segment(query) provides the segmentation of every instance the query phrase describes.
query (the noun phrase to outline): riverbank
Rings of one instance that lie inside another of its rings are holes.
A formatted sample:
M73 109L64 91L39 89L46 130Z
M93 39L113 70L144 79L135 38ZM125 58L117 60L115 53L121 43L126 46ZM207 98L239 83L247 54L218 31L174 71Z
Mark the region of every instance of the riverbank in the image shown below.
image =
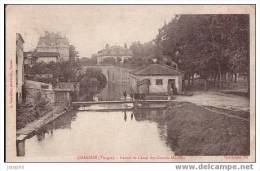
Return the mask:
M26 124L23 128L17 130L16 133L18 139L21 140L29 136L33 133L38 130L45 125L53 121L68 111L68 108L63 106L52 106L52 109L42 115L43 116L31 122Z
M239 112L225 109L213 108L209 108L214 110L209 110L203 106L201 106L188 102L174 102L169 105L167 112L167 116L168 138L172 148L176 155L185 155L189 156L196 155L196 156L201 155L250 155L250 124L248 120L249 116L249 112L245 111L241 111ZM237 116L235 117L229 117L231 116Z
M227 94L220 91L194 91L192 96L177 96L176 99L177 101L182 102L189 102L202 106L209 106L216 107L221 109L225 109L233 111L244 111L249 112L249 98L232 94Z
M37 111L36 108L32 105L28 105L18 106L16 116L16 129L18 130L23 128L28 124L44 116L48 113L54 110L54 106L51 104L47 104L40 107L38 107Z

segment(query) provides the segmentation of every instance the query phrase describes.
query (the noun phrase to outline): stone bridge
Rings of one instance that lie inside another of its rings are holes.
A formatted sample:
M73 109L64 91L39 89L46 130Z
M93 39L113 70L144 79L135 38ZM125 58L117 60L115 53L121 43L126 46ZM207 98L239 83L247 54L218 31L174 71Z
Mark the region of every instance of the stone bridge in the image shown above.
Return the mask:
M119 97L121 96L123 91L125 91L129 92L130 86L129 87L130 83L129 69L128 69L124 67L112 65L95 65L91 66L84 66L84 71L89 68L97 69L101 71L103 73L107 80L107 84L103 91L97 96L103 100L111 100L115 98L115 97Z
M83 67L84 71L85 71L90 68L91 69L96 69L101 71L104 75L108 81L109 79L110 81L110 74L111 70L115 67L112 65L92 65L90 66L85 66Z
M93 65L91 66L84 66L83 68L85 72L87 70L85 69L91 68L99 70L103 73L106 78L108 82L120 82L125 81L129 79L129 69L123 67L112 65Z

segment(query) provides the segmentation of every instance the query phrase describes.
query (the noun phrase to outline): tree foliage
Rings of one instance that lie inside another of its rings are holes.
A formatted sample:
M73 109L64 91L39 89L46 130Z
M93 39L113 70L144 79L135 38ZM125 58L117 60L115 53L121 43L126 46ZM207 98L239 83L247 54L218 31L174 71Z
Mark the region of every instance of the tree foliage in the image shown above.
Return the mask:
M102 64L116 64L116 60L112 57L108 57L108 58L103 59Z
M232 73L249 74L249 15L181 15L175 17L171 22L165 25L160 29L155 41L163 55L167 55L172 60L176 61L181 69L189 76L195 73L199 74L202 78L207 79L213 77L221 79L224 73Z
M63 61L56 63L52 62L48 63L40 62L42 63L37 63L31 67L27 66L26 65L26 69L25 73L34 77L35 78L30 78L36 81L40 81L44 82L51 83L54 85L58 82L60 81L63 82L75 82L79 80L79 77L81 73L81 67L78 62L72 61ZM36 76L45 75L51 75L51 77L47 79L41 79L38 77Z
M31 67L27 66L26 69L26 74L30 76L30 80L40 81L42 82L51 83L55 86L56 82L79 82L80 84L80 95L82 99L80 100L92 100L93 95L94 95L100 92L106 86L107 82L107 80L100 70L96 69L87 68L85 72L81 65L78 61L61 61L63 62L55 63L54 62L48 63L38 63ZM46 78L42 78L39 76L43 75L52 75L52 77Z
M83 58L79 58L78 61L79 62L81 66L94 65L98 64L97 63L97 58L95 57L88 58L86 57L81 57Z
M160 58L161 55L159 50L157 46L154 41L151 41L143 43L143 44L138 41L137 42L133 42L130 47L130 51L131 50L133 54L133 58L129 61L133 64L140 65L144 65L150 63L151 63L153 58Z
M77 60L75 59L79 57L79 55L78 51L77 51L75 46L74 45L70 45L69 48L69 56L70 60L75 61L73 60Z
M107 80L105 76L104 76L100 70L96 69L94 69L88 68L84 74L80 76L80 90L81 100L92 100L92 97L96 94L100 93L100 92L104 87L105 89L106 83L107 85Z

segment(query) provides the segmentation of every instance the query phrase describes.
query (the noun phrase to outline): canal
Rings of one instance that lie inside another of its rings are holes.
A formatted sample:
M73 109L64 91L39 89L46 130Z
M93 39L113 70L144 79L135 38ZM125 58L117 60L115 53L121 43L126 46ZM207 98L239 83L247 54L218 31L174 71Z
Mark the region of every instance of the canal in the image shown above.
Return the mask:
M145 156L158 155L169 156L174 154L167 142L167 129L166 125L156 121L156 115L163 114L161 110L144 110L143 113L135 113L132 111L128 111L92 112L81 111L68 113L52 123L47 125L37 134L31 138L26 140L25 149L25 158L29 158L34 159L38 157L71 157L76 158L82 155L98 155L113 156L128 155L132 156L139 155Z
M100 155L117 157L120 156L154 156L158 155L163 156L173 156L174 153L171 147L171 140L168 139L167 134L167 125L161 118L166 113L165 109L140 109L120 111L116 110L103 111L99 111L99 109L111 109L119 107L118 105L105 104L107 105L92 105L87 107L87 109L91 109L92 111L79 110L70 112L62 116L44 127L33 136L25 141L25 156L19 158L23 160L28 161L47 160L54 157L56 159L61 157L68 160L76 160L84 156L100 156ZM123 88L120 89L118 85L109 84L99 96L105 98L101 99L117 100L121 96L118 90L123 90ZM119 157L114 160L120 161ZM90 160L82 160L86 162Z

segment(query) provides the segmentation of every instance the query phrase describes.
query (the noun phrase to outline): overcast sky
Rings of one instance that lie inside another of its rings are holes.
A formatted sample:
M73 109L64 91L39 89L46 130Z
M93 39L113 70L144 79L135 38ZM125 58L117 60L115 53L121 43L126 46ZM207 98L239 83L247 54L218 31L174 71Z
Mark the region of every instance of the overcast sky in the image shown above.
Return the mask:
M172 20L176 14L185 14L189 13L198 14L209 14L246 13L254 11L254 6L220 5L51 5L8 5L6 11L6 28L10 34L21 33L25 41L25 51L33 50L36 46L39 36L44 34L44 31L59 32L66 35L70 41L71 44L75 45L81 57L90 57L91 55L104 47L106 43L113 45L124 45L124 43L130 44L135 41L145 42L154 39L158 31L158 29L162 27L164 23Z
M101 6L61 6L63 5L55 6L37 6L39 5L28 6L22 5L24 6L11 6L7 7L7 23L10 22L12 28L17 32L21 33L25 41L24 47L26 51L32 50L36 47L39 36L44 34L44 31L59 32L67 36L71 44L75 45L77 50L78 50L81 57L90 57L91 55L104 47L106 43L113 45L124 45L124 43L131 44L131 42L137 41L144 42L152 40L158 32L158 29L163 26L164 22L169 22L176 14L174 9L170 6L132 6L134 5L126 6Z

